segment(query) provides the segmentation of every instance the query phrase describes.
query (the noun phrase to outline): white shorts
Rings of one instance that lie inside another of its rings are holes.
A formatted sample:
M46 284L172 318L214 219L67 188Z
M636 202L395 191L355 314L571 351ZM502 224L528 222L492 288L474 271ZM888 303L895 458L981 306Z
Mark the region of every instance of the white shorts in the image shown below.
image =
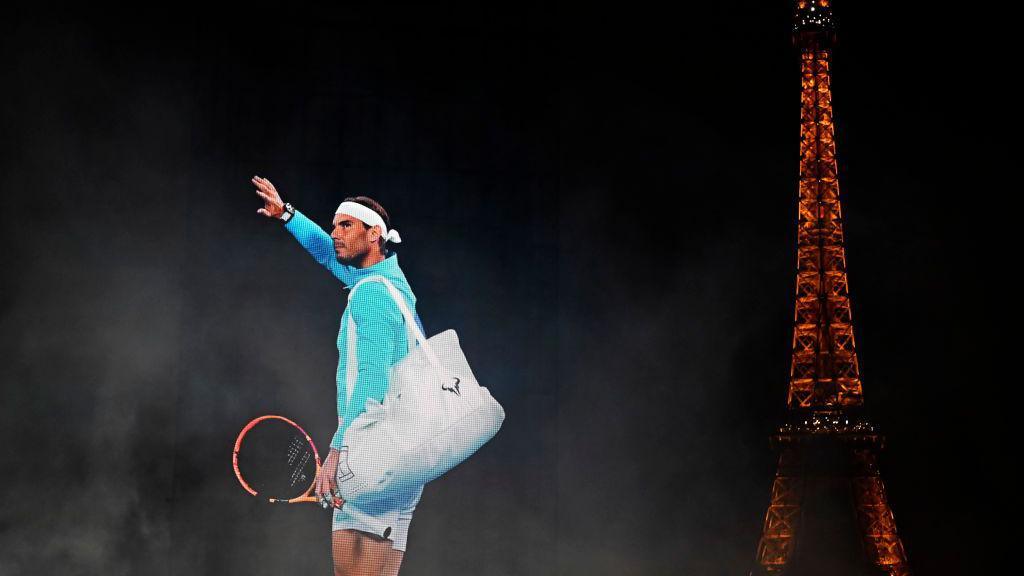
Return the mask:
M421 486L410 492L400 494L367 504L357 506L346 502L342 509L333 511L332 530L353 529L373 534L391 541L393 550L405 551L413 513L422 495L423 487Z

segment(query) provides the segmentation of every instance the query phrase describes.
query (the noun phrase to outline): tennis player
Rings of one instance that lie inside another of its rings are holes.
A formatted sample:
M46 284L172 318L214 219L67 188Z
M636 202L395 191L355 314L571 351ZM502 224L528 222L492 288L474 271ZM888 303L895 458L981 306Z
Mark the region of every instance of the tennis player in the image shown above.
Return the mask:
M346 475L344 440L346 428L362 413L369 398L382 402L388 387L388 370L406 355L410 345L402 314L382 283L369 281L358 289L342 315L337 342L339 361L336 375L338 426L330 444L330 448L316 481L315 491L318 497L333 497L336 504L332 525L333 564L335 576L396 576L402 562L413 512L422 494L422 486L409 493L389 495L376 503L355 506L334 496L340 476ZM390 228L390 216L380 204L368 197L346 198L337 209L332 221L333 229L330 235L289 204L284 203L272 183L255 175L252 181L265 204L257 213L282 221L286 230L291 233L313 258L348 287L371 275L383 275L403 294L410 309L415 312L416 299L394 253L388 250L387 244L402 242L398 232ZM348 315L352 315L356 328L358 367L347 367ZM348 370L358 371L352 391L346 390Z

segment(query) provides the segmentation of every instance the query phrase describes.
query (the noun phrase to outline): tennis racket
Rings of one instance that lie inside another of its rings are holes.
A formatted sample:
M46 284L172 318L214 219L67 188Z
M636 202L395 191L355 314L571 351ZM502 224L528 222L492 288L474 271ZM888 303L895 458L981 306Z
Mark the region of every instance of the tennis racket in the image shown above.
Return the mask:
M272 503L286 503L290 504L307 502L320 503L324 508L338 505L340 501L327 498L322 499L312 494L321 463L317 450L310 436L294 421L279 415L264 415L251 420L240 432L235 442L232 459L235 474L243 488L253 496L265 497Z

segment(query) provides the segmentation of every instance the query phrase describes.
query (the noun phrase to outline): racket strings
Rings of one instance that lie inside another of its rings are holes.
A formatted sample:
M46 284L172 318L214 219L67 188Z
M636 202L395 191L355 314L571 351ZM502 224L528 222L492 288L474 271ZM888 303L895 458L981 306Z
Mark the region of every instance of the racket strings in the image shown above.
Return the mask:
M317 467L314 448L308 438L294 426L278 419L269 419L258 423L245 434L238 453L239 473L259 496L287 500L304 494L314 480Z
M290 486L294 487L298 484L303 487L307 486L309 480L306 474L307 465L312 457L313 453L308 443L304 437L294 437L288 451L288 463L292 470L290 481Z

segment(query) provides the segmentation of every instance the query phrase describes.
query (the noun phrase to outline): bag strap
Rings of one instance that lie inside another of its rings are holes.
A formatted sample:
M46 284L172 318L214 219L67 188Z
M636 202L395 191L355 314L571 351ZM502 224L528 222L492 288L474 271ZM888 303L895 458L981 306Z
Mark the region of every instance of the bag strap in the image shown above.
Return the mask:
M348 298L349 305L355 293L359 287L368 282L379 282L385 286L389 294L400 310L406 323L407 331L420 346L430 362L440 374L445 373L439 360L416 321L414 316L407 304L404 297L388 279L382 276L376 275L362 279L352 286ZM355 323L350 310L348 311L347 350L346 373L346 386L347 398L350 398L358 372L358 361L356 355L357 340Z

